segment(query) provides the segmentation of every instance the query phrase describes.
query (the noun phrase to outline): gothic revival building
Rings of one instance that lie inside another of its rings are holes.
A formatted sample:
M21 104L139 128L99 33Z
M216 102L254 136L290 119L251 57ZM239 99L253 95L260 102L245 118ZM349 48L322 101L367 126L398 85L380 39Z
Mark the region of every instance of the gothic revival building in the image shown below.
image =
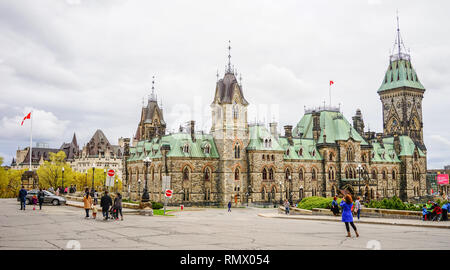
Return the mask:
M367 199L376 199L397 196L405 201L426 195L426 148L423 141L422 100L425 89L411 65L410 56L399 47L396 54L391 55L386 74L378 91L383 107L383 133L365 132L362 111L357 109L352 125L337 108L329 106L308 109L295 127L288 125L284 127L284 134L277 134L277 123L270 123L268 130L263 124L248 124L247 109L249 103L245 97L242 86L238 81L229 61L224 77L217 81L214 98L211 105L212 125L209 135L195 131L195 122L191 121L188 130L166 135L162 111L155 100L150 99L147 106L143 108L133 145L126 154L127 170L124 187L129 190L131 199L138 199L146 183L152 201L163 201L162 178L167 175L171 177L171 188L175 192L169 203L176 204L206 205L211 204L223 205L231 201L237 204L279 202L286 199L296 202L307 196L331 196L339 194L345 190L354 194L360 194ZM398 33L398 44L402 44Z

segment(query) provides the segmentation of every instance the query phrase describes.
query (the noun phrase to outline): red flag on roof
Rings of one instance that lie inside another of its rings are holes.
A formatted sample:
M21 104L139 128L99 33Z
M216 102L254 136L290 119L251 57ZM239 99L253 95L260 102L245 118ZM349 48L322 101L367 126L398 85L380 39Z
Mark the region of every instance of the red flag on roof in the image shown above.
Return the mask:
M330 80L330 87L333 83L334 85L334 81Z
M31 112L26 116L25 116L21 124L22 126L23 124L26 119L30 119L31 117Z

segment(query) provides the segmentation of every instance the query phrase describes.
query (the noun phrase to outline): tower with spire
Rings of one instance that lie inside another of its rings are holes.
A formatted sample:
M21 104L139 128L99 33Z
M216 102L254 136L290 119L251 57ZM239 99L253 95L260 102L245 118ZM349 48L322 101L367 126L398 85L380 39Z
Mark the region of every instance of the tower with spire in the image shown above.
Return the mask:
M140 121L137 128L135 135L133 139L133 145L135 145L138 141L143 140L151 140L156 137L160 137L165 135L166 129L166 124L164 120L162 108L158 103L157 98L155 92L155 75L152 78L152 86L150 95L148 96L148 100L147 105L143 104Z
M404 45L400 32L398 13L397 16L397 33L393 48L393 52L390 56L388 68L386 72L381 85L378 90L379 95L382 103L383 115L383 133L388 136L401 135L409 136L418 146L423 151L427 151L423 139L422 101L425 90L411 64L411 57Z
M221 158L218 165L219 166L220 188L223 194L221 200L225 203L231 200L234 201L234 197L235 191L247 185L247 179L244 172L247 170L247 163L245 151L249 141L249 130L247 118L247 107L249 103L244 97L241 84L237 80L234 67L231 63L231 43L229 40L228 51L228 63L226 66L224 77L216 82L216 86L214 99L211 105L212 119L211 133L214 139L219 154Z

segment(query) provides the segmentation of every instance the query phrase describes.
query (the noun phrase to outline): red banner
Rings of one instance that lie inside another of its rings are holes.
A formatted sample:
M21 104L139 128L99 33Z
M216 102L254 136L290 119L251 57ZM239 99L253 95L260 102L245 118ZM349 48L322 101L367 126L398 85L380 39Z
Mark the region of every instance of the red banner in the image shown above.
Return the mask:
M438 184L441 185L448 185L449 183L449 175L447 174L438 174L436 179Z

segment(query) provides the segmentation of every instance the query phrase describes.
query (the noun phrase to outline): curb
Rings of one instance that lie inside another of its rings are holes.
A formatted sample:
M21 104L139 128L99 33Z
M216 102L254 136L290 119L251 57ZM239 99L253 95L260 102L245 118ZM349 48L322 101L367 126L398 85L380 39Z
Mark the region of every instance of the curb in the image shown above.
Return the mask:
M403 226L420 227L437 228L446 229L450 229L450 223L449 225L429 224L420 224L422 225L416 224L392 222L368 221L360 220L359 221L355 221L355 223L367 224L388 225ZM339 219L321 218L315 218L308 216L302 217L298 217L299 215L291 217L283 216L270 216L266 214L258 214L258 216L266 218L279 218L290 219L305 220L322 221L343 222Z

